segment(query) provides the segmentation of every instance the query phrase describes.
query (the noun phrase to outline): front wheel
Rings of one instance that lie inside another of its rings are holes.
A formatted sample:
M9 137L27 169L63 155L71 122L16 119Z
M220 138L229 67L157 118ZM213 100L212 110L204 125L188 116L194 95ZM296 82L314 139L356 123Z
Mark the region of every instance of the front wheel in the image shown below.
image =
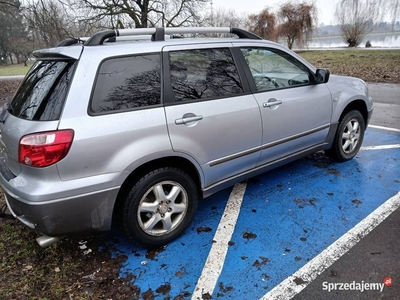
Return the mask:
M364 119L360 112L356 110L352 110L345 115L341 120L339 124L338 128L332 147L328 152L328 154L338 161L344 162L353 158L358 152L360 148L363 141L365 129L365 124Z
M198 199L198 194L196 185L191 177L180 169L165 167L150 172L144 176L134 184L123 205L122 216L122 226L127 236L140 245L150 248L164 245L172 241L182 234L189 225L193 217L197 207Z

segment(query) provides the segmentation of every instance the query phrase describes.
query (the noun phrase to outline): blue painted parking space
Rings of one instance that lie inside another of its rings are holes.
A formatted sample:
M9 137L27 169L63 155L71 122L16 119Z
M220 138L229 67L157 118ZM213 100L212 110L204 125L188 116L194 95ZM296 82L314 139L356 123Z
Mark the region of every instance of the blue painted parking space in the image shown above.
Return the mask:
M249 180L221 273L211 294L212 298L251 299L258 299L300 268L339 238L400 190L400 152L398 148L390 146L400 144L400 133L377 129L368 128L363 145L367 150L360 151L356 158L346 163L332 163L321 152ZM152 294L157 298L174 297L180 295L184 298L191 298L213 244L214 235L223 213L232 189L227 189L201 202L192 225L181 238L165 247L154 251L147 251L136 247L122 238L112 242L115 249L115 255L124 255L128 257L121 271L121 276L131 276L132 282L140 288L142 293ZM372 146L385 146L383 150Z
M230 188L215 194L200 203L193 222L184 235L177 240L165 247L151 251L144 250L137 247L122 237L118 238L120 241L113 244L116 250L114 254L127 256L127 260L121 270L121 277L133 276L132 282L136 285L140 287L142 293L151 290L149 293L159 294L162 300L165 296L161 292L157 293L157 289L166 290L162 288L168 286L167 290L170 289L168 294L174 297L178 295L190 297L201 273L212 244L213 237L230 194Z

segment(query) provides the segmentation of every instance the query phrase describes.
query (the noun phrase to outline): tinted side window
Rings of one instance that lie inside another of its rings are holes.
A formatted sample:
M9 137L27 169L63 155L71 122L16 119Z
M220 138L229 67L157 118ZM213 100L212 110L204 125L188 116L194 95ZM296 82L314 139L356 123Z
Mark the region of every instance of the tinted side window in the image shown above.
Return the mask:
M175 95L176 101L182 101L223 97L235 95L243 93L243 87L234 61L229 49L204 49L194 50L174 51L169 53L171 81L172 88Z
M161 102L161 79L160 54L151 54L149 55L140 55L129 57L123 57L108 59L101 64L91 102L91 111L95 113L100 113L114 111L126 110L160 104Z
M40 120L49 121L59 119L62 110L74 69L72 62L56 61L37 61L32 67L15 95L11 105L13 114L18 117L29 120Z
M247 48L241 48L242 52L249 67L255 83L257 91L264 91L295 86L309 84L311 80L309 69L302 64L293 57L285 52L273 49L246 47Z

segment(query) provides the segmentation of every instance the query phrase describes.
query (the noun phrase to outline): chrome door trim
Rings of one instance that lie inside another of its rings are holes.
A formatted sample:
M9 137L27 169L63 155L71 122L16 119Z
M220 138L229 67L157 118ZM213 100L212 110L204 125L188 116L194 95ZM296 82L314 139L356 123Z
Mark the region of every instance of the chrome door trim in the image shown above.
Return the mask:
M311 130L306 131L302 133L295 135L282 139L272 142L262 145L261 148L263 150L276 146L280 144L288 142L292 140L306 136L317 132L328 128L330 127L330 124L326 124L326 125L321 126Z
M231 155L218 159L209 162L210 167L226 162L240 157L254 153L260 151L261 147L262 146L258 146L251 149L245 150Z
M232 185L237 182L239 182L266 172L275 168L286 164L296 160L307 155L314 153L317 151L322 150L329 148L329 144L327 142L323 142L291 154L287 156L279 158L273 161L266 163L255 168L238 174L225 179L214 183L202 189L203 197L208 197L214 193L219 191Z
M258 151L266 149L283 143L312 134L322 130L327 129L332 125L328 124L316 128L311 130L309 130L299 134L291 136L287 138L281 139L277 141L268 143L263 145L259 147L254 147L254 148L243 151L218 159L209 162L209 166L211 167L231 160L247 155L254 153Z

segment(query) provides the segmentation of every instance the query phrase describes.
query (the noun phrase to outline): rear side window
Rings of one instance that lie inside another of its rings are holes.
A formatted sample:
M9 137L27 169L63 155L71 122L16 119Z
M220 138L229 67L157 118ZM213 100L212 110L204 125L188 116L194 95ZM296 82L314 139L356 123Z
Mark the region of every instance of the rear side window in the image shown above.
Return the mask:
M121 111L147 107L161 104L161 79L160 54L150 54L148 55L140 55L128 57L119 57L106 60L101 64L93 93L90 109L92 113L105 113L115 111Z
M230 51L228 48L222 48L220 49L204 49L194 50L174 51L169 53L170 65L171 83L176 101L198 100L202 99L226 97L241 94L243 93L243 87L237 69Z
M36 120L47 121L58 120L60 116L68 90L69 84L73 74L74 67L74 62L58 61L37 61L32 67L14 97L13 101L11 102L12 114L17 117L29 120Z

